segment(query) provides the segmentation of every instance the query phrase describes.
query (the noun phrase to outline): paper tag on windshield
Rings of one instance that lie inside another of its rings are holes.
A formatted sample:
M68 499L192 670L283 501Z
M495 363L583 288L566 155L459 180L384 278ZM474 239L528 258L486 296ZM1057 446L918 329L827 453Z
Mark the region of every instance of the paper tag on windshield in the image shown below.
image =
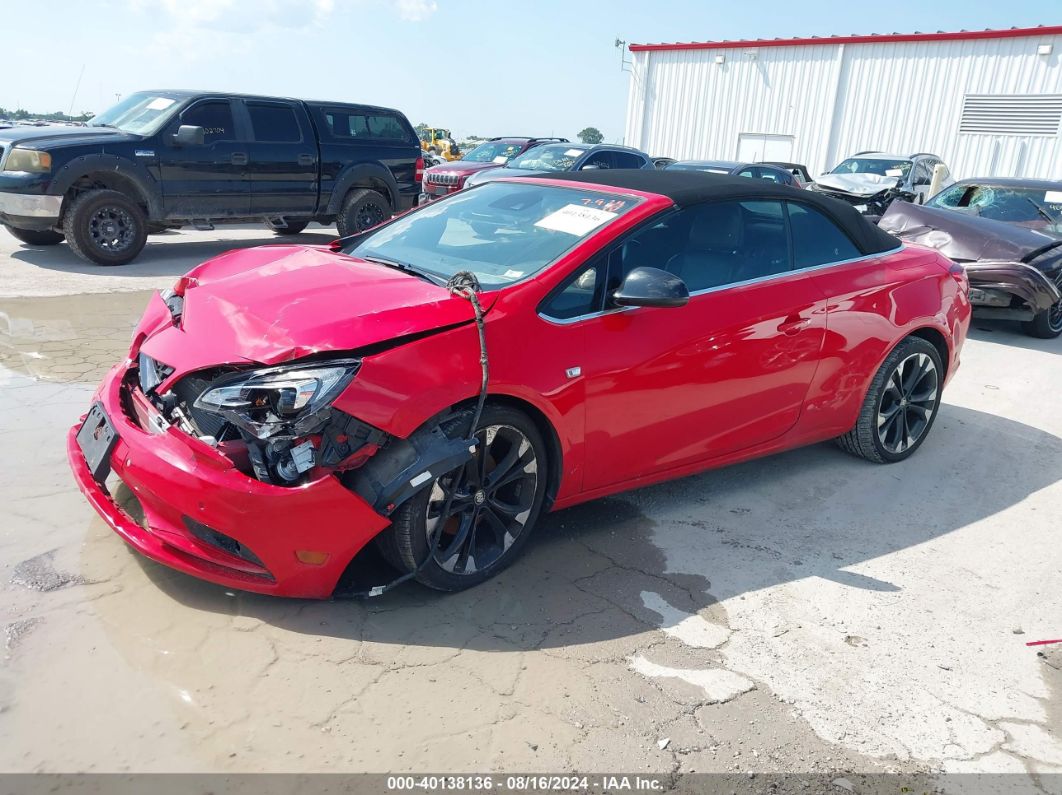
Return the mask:
M1046 191L1044 197L1044 201L1048 203L1062 203L1062 191Z
M147 105L147 110L164 110L174 104L175 100L163 97L160 97L155 99Z
M582 150L570 149L565 151L565 156L572 157L578 157L583 154Z
M493 158L493 163L503 165L507 162L507 158L504 156L497 156Z
M892 177L902 177L904 172L900 169L886 169L885 176Z
M569 204L536 222L535 226L581 237L586 235L603 224L616 217L617 213L571 204Z

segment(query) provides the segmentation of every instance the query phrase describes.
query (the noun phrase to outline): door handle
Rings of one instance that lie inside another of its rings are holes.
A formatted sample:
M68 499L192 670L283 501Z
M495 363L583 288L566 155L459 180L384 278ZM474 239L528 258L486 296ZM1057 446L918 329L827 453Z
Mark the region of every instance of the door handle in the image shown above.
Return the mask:
M810 323L810 319L793 315L789 317L778 326L778 331L784 334L791 336L796 334L807 327Z
M248 155L245 153L233 153L231 156L231 163L234 165L247 165L248 161Z
M299 154L297 160L298 164L302 166L308 166L313 165L315 161L315 157L310 154Z

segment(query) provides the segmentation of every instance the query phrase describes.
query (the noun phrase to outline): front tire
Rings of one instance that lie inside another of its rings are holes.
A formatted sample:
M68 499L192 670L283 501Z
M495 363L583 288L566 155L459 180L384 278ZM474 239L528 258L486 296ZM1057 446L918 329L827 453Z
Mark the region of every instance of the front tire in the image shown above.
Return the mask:
M117 266L129 263L140 253L146 243L147 225L145 214L137 203L122 193L112 190L93 190L77 196L66 211L63 226L67 242L79 257L103 266Z
M5 224L4 226L11 235L22 242L30 245L39 246L46 246L59 244L65 239L62 233L50 230L30 230L18 228Z
M1025 333L1030 336L1043 339L1053 339L1062 335L1062 300L1047 309L1037 313L1031 321L1023 321L1022 326Z
M943 365L936 347L920 337L908 337L895 347L883 363L872 381L856 423L852 430L836 439L839 446L847 452L875 463L894 463L910 457L925 440L937 416L943 384Z
M433 557L415 577L426 586L444 591L458 591L480 584L505 568L519 555L534 528L542 508L548 479L546 448L535 423L523 413L509 408L488 405L484 410L476 433L479 443L476 455L468 464L442 476L394 511L392 526L380 538L380 547L389 561L409 573L430 555L432 534L441 532ZM443 424L443 431L453 439L467 432L472 412L465 411Z
M391 206L386 197L376 191L365 189L353 190L345 199L342 208L336 218L336 225L341 238L365 231L382 223L390 218L392 214Z

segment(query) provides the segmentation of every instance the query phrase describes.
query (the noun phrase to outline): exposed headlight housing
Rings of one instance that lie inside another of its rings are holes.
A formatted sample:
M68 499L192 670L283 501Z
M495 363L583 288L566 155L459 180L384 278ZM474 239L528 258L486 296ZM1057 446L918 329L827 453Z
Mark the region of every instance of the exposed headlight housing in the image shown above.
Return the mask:
M35 173L49 173L53 162L50 153L16 146L9 151L4 166L4 171Z
M194 408L220 415L258 439L266 439L282 432L303 433L309 431L307 420L312 418L322 409L328 407L353 378L362 363L357 358L314 364L292 365L238 373L216 382L196 399Z

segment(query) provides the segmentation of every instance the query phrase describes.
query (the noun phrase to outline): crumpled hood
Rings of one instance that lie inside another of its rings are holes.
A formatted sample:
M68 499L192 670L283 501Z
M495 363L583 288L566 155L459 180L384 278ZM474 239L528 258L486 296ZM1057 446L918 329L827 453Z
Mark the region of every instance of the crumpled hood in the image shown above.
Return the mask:
M858 196L871 196L885 189L894 187L899 183L899 178L866 173L868 174L826 174L818 177L814 183L826 189L839 191Z
M1058 242L1058 238L1026 227L956 211L919 205L895 200L879 221L879 227L903 239L933 247L951 259L964 261L993 260L1024 261L1030 254Z
M324 351L350 351L399 338L473 321L473 312L468 300L451 295L445 288L399 271L320 248L286 245L232 251L204 263L188 274L180 329L167 322L149 333L140 350L177 370L175 377L206 367L251 362L273 365Z

